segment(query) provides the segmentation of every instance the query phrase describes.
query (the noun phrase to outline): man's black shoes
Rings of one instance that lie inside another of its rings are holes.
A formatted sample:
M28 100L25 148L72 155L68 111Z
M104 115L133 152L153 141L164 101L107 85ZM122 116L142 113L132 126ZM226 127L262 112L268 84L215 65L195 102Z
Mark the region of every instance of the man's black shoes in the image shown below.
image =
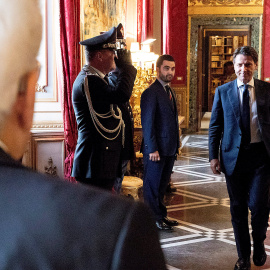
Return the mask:
M173 229L172 227L166 224L161 220L157 221L156 220L156 225L159 230L170 231L174 230Z
M171 226L177 226L179 223L177 221L169 219L166 217L165 216L162 220L166 225Z
M160 220L156 221L156 225L158 229L163 230L171 231L174 229L171 227L179 225L178 224L178 222L174 220L169 219L166 217L165 217Z
M177 190L177 188L171 183L173 182L169 182L168 187L167 185L166 192L169 193L176 192Z
M253 261L256 266L263 266L265 264L267 257L264 246L264 244L262 243L258 244L254 244L253 257Z
M249 270L251 269L251 265L249 257L248 259L239 258L235 265L234 270Z

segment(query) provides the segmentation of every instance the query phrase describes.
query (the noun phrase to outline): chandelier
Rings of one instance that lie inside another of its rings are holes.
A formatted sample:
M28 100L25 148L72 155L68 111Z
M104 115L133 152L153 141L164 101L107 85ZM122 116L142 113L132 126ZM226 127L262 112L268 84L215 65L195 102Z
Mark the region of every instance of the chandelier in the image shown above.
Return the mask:
M131 106L133 111L134 123L134 128L141 128L141 118L140 101L142 92L149 87L149 85L153 83L156 78L156 62L159 56L153 52L151 52L151 43L156 39L148 39L140 44L137 42L132 42L130 48L133 65L137 68L137 74L136 79L134 85L133 92L130 101ZM141 49L140 47L141 44Z

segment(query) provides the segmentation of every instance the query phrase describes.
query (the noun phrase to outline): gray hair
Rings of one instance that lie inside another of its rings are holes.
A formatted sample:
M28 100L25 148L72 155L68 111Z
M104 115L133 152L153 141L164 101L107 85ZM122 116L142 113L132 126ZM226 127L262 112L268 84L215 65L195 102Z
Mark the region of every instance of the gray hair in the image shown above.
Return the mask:
M38 54L40 44L42 36L42 18L39 6L39 0L9 0L7 1L0 1L0 58L1 60L0 71L0 130L1 130L6 117L10 111L11 107L14 103L19 89L20 82L25 74L35 68L36 64L36 58Z

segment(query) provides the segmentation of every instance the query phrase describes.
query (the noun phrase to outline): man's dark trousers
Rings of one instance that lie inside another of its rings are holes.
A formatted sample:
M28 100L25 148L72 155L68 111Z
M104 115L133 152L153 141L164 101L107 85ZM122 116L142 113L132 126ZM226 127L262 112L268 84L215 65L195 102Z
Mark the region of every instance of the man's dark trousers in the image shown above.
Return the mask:
M270 161L263 142L259 143L254 143L247 147L241 146L235 169L232 175L226 175L226 179L227 187L230 198L230 207L235 238L239 258L249 258L251 253L251 248L248 221L248 208L250 209L251 213L252 236L254 244L263 242L266 237L266 232L268 225L269 212L268 199L269 187L270 165Z
M167 211L166 207L163 202L163 200L166 190L168 184L170 180L171 175L175 159L175 155L173 156L161 156L159 161L156 162L149 160L149 155L143 155L144 169L144 200L150 207L154 213L156 220L160 220L167 216Z

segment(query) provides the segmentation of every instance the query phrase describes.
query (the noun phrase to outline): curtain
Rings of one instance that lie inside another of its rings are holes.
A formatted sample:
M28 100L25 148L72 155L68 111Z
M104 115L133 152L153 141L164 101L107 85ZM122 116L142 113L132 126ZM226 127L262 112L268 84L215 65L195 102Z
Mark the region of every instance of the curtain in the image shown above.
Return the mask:
M170 12L168 0L163 0L162 11L162 50L163 54L169 54L170 43L169 34L169 18Z
M261 79L263 80L268 77L269 79L270 77L270 53L269 49L270 43L270 30L269 32L270 26L270 0L264 0L264 5L263 24L263 31L262 50L262 75Z
M149 38L153 38L153 0L138 0L137 3L137 41L140 43L144 41Z
M162 50L163 54L169 54L173 56L175 60L176 64L176 71L174 79L172 83L179 84L186 84L186 78L187 70L186 72L187 62L187 57L188 23L188 2L184 1L162 0ZM181 77L184 79L181 81L177 80L177 77Z
M64 128L65 144L66 148L65 171L65 178L70 181L75 181L71 176L72 165L77 138L77 132L76 121L72 104L72 89L73 83L80 70L80 47L79 43L80 39L80 0L60 0L60 44L62 60L62 104Z

